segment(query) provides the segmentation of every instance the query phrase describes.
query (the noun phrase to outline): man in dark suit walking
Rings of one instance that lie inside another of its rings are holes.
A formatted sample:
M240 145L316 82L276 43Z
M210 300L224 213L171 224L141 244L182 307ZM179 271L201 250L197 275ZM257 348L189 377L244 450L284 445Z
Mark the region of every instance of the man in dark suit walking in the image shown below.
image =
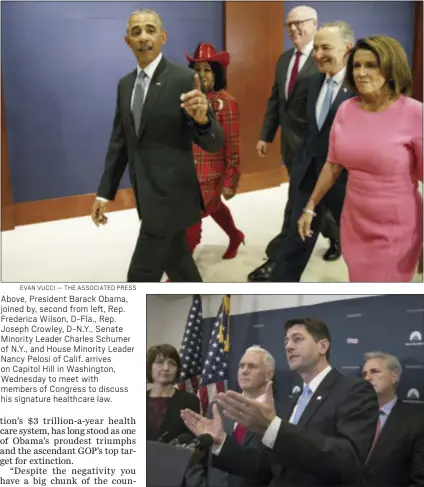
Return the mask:
M327 194L321 205L316 208L316 218L314 218L314 233L311 238L303 240L299 235L298 221L306 206L322 168L326 161L332 124L339 105L354 95L344 85L348 55L354 43L354 32L347 22L337 21L323 24L315 36L313 55L320 72L310 77L307 98L307 111L308 135L303 145L294 156L290 188L292 194L293 208L287 232L281 242L277 257L277 261L271 273L270 282L298 282L310 258L328 208L330 209L338 229L346 190L347 174L344 170L337 182Z
M266 157L268 143L272 142L279 126L281 129L281 151L282 159L290 177L294 168L293 156L302 144L308 133L308 127L306 111L306 101L310 76L318 72L317 67L312 55L313 41L317 28L317 13L312 7L300 6L289 11L285 25L294 46L282 54L278 61L275 74L275 79L257 146L257 152L260 157ZM280 234L270 241L266 249L267 261L249 274L248 280L252 282L268 281L272 269L275 264L282 241L288 229L293 203L290 191L284 214L283 226ZM330 239L331 244L324 260L334 260L341 255L338 247L339 235L338 228L330 216L326 221L322 230L324 236Z
M373 352L365 354L365 362L363 366L363 376L374 388L378 397L380 411L376 435L365 466L361 487L396 487L407 486L411 487L424 486L424 409L422 405L402 403L397 396L396 391L401 378L402 368L396 356L382 352Z
M266 391L266 400L260 404L232 391L220 394L218 401L226 417L237 421L250 430L262 436L262 442L267 448L262 451L243 450L232 437L225 434L217 406L212 421L186 409L182 414L186 426L196 435L207 433L213 437L214 445L215 465L222 469L254 480L258 486L330 486L353 485L360 480L362 470L376 430L378 410L377 397L372 387L360 378L340 375L328 362L332 338L326 325L315 318L290 319L285 325L285 344L287 360L292 371L296 371L303 379L303 392L283 409L281 417L277 417L269 382Z
M125 40L137 59L137 69L119 80L116 111L104 171L93 207L92 218L96 225L107 223L105 212L108 201L114 199L127 163L135 196L138 214L142 222L140 231L127 276L128 282L139 282L160 281L164 271L173 282L201 281L201 277L187 246L184 230L200 220L200 210L203 205L192 154L193 140L206 151L217 152L224 143L223 131L212 116L206 97L202 92L199 78L192 70L172 64L160 52L168 37L157 12L142 8L130 16Z

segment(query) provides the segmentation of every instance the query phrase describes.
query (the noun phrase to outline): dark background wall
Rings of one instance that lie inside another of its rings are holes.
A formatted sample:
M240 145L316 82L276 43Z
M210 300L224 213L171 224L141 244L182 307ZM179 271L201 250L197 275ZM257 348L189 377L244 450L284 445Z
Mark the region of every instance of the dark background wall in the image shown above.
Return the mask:
M309 3L318 12L318 24L331 21L342 20L349 22L354 30L356 39L372 35L387 35L396 38L401 44L407 53L410 64L412 61L412 55L414 24L414 8L415 6L413 1L370 1L316 1ZM308 2L296 1L287 1L285 4L285 10L287 14L290 9L296 6L308 4ZM284 40L285 46L289 46L291 41L285 31Z
M424 403L424 297L419 295L389 295L374 297L351 299L315 305L237 315L231 317L230 334L229 388L237 391L237 371L240 358L249 346L260 345L272 354L276 362L276 386L277 398L283 399L291 395L294 387L302 385L300 376L290 371L286 359L284 345L284 324L288 319L305 316L311 316L321 319L329 327L332 338L330 358L331 365L344 374L360 375L364 353L379 350L395 354L400 360L404 369L398 392L400 399ZM206 356L209 339L214 319L209 317L204 323L203 346L203 356ZM419 392L418 401L408 395L413 388ZM419 332L421 339L412 342L411 337L412 332Z
M2 61L9 158L13 196L15 203L68 196L95 192L100 178L115 108L116 90L119 78L135 68L135 58L124 41L127 19L131 13L141 7L155 9L162 17L170 39L162 52L172 61L185 64L184 50L192 52L199 41L211 42L219 49L223 48L222 2L3 2L1 19L2 37ZM129 187L127 176L120 187Z
M62 2L2 2L2 71L6 114L9 162L14 203L45 200L95 192L103 166L114 110L118 79L135 67L133 55L123 42L128 15L141 6L153 8L161 14L170 38L163 52L172 60L185 64L184 49L192 51L199 41L211 42L220 50L223 46L224 29L223 16L223 2L194 2ZM320 22L340 19L350 21L358 37L378 33L392 35L402 43L411 59L413 29L413 2L312 2L318 13ZM260 72L264 72L262 49L268 52L270 41L281 46L281 37L269 39L266 25L251 25L255 35L264 40L256 43L258 51L249 53L249 58L261 63ZM252 129L252 143L247 146L242 163L248 172L259 168L255 161L256 132ZM243 84L243 69L236 62L232 64L231 87L238 94L234 82ZM257 134L265 109L265 103L253 103L257 111ZM284 2L284 12L288 10L301 2ZM240 100L242 115L244 106L252 100ZM290 47L289 39L284 38L284 49ZM130 186L126 176L120 187ZM263 88L267 97L270 89L268 85ZM273 72L275 62L268 69Z

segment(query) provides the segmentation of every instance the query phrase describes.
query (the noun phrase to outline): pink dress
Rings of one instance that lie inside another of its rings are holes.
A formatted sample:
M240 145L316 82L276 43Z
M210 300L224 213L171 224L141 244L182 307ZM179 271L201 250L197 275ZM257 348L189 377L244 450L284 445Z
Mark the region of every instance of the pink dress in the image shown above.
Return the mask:
M422 149L423 145L423 104L409 97L402 96L387 109L380 112L368 112L359 107L359 97L352 98L342 103L338 110L331 130L328 156L327 161L344 166L348 172L348 180L344 205L341 218L341 249L349 271L349 281L354 282L410 282L414 275L422 244L423 203L418 188L418 180L422 181L423 175Z

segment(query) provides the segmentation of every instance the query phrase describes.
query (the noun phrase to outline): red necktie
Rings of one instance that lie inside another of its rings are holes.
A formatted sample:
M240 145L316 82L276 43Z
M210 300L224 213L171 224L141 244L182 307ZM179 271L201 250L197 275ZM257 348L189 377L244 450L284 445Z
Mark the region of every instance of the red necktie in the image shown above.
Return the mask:
M288 88L288 95L290 95L294 85L294 83L298 73L299 67L300 58L302 53L298 50L296 53L296 58L291 73Z
M371 448L368 455L366 463L367 462L368 462L374 447L378 439L381 432L382 423L381 421L381 417L384 413L385 414L383 410L379 410L379 415L374 438Z
M233 432L233 436L236 441L240 444L242 444L242 443L247 431L247 428L243 427L239 422Z

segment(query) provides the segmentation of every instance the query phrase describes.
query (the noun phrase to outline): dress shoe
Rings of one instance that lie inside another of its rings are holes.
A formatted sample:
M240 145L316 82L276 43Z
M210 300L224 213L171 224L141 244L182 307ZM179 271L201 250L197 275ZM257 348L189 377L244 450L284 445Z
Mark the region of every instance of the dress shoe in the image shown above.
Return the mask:
M230 242L228 247L226 251L221 258L226 259L231 259L237 256L238 249L242 242L244 246L245 244L245 236L242 232L238 230L236 236L230 238Z
M269 282L270 276L273 269L275 265L275 262L269 259L263 264L257 268L248 275L248 281L251 282Z
M323 260L328 261L334 261L340 258L341 254L340 242L336 241L331 241L330 246L323 256Z

